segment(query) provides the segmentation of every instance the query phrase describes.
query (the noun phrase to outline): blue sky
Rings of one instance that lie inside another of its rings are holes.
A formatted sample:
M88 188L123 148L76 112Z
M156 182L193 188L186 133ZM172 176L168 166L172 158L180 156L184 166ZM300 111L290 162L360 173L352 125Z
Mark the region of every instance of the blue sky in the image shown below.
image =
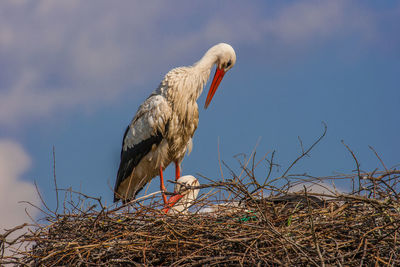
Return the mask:
M193 152L183 161L183 174L199 174L219 180L218 143L222 159L236 171L239 167L233 156L239 153L250 153L259 139L257 154L261 156L276 149L276 160L284 169L300 154L299 135L305 145L309 145L323 132L322 120L328 125L327 137L292 171L324 176L352 172L355 166L351 156L341 143L341 139L352 148L361 163L361 168L368 171L382 167L368 146L374 147L389 168L399 163L400 45L400 4L396 1L252 1L204 1L195 4L184 1L155 1L150 4L138 1L9 1L0 2L0 150L1 198L8 207L21 207L17 200L28 200L39 204L32 182L36 181L46 201L54 208L55 195L52 183L53 172L52 146L55 146L58 187L80 190L86 194L99 197L111 205L114 181L118 165L122 135L141 102L157 87L164 74L174 67L194 64L212 44L227 42L236 50L237 62L234 68L226 75L209 108L200 110L200 123L194 139ZM152 182L151 191L158 190L158 179ZM199 106L203 107L206 93L199 98ZM1 206L0 213L11 213L10 209ZM12 222L19 221L24 215L14 215ZM348 184L338 184L342 190L350 189ZM173 177L172 165L167 171L167 176ZM230 177L226 168L223 176Z

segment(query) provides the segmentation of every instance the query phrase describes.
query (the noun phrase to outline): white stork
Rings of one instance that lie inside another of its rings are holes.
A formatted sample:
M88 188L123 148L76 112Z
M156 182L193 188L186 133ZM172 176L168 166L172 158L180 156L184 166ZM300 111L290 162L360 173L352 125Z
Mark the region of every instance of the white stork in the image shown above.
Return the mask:
M170 163L175 162L175 177L177 181L180 176L180 165L187 150L190 154L192 146L192 138L198 125L198 106L196 102L209 78L212 67L216 64L216 71L205 102L205 109L209 105L225 73L234 66L236 59L235 51L229 44L221 43L210 48L201 59L192 66L174 68L168 72L158 87L140 106L136 114L124 134L121 153L121 159L114 190L114 202L121 200L125 202L135 198L136 194L153 178L158 175L160 176L160 186L166 211L183 196L177 193L167 201L163 176L163 171Z

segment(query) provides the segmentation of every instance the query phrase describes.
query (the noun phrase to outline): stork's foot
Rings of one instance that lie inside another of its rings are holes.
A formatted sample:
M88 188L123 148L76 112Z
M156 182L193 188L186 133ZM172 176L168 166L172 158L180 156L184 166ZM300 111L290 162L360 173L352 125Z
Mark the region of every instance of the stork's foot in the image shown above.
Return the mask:
M165 206L163 210L166 213L184 196L178 193L179 192L174 191L174 195L171 196L168 201L166 201L166 197L164 193L163 194L164 204ZM181 176L181 171L179 163L176 160L175 162L175 180L178 181L178 180ZM162 170L160 168L160 174ZM165 186L163 185L164 186L164 190L165 190Z
M177 193L173 195L169 198L169 199L167 203L163 203L165 204L165 206L163 210L165 213L169 213L168 212L183 196L183 195Z

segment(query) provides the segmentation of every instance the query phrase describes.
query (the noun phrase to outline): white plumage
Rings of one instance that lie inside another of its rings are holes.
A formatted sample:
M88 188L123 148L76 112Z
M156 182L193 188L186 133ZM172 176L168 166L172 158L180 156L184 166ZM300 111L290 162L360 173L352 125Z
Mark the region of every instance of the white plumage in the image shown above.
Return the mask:
M175 68L168 72L156 90L142 103L132 121L126 130L123 140L121 155L121 161L117 176L114 192L114 201L121 199L125 201L133 199L136 195L153 177L160 175L161 181L161 190L165 190L162 174L163 170L171 163L175 163L177 180L180 176L180 164L186 152L191 150L193 135L198 125L198 106L196 102L202 91L209 77L212 66L217 66L215 75L208 94L205 107L208 106L224 75L236 63L236 56L232 47L224 42L210 48L200 60L192 66ZM164 202L167 198L163 194Z
M197 197L200 189L194 187L201 186L199 182L194 176L191 175L181 176L175 185L174 192L182 196L175 204L175 205L168 210L168 207L165 212L172 213L187 213L189 207L193 205Z

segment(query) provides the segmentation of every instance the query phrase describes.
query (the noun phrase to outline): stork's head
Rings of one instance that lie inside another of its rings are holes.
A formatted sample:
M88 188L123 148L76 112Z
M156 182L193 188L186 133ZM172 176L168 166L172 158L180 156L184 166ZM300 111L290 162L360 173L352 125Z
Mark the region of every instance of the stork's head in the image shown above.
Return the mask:
M229 44L221 43L216 45L209 49L209 50L206 54L212 55L216 57L216 71L209 90L206 100L205 104L205 108L207 108L211 101L216 91L226 72L234 66L236 62L236 55L234 49Z

